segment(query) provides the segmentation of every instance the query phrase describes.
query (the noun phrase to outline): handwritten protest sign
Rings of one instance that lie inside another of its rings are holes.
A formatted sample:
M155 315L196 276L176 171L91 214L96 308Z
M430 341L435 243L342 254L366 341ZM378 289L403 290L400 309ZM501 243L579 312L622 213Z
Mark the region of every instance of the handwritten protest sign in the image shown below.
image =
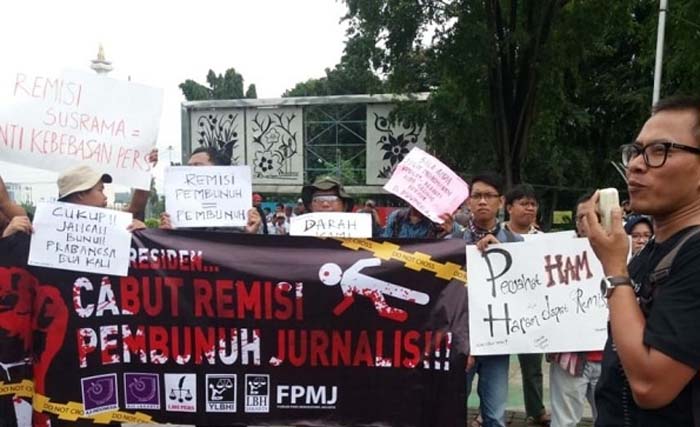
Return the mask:
M38 203L33 222L34 233L32 235L28 263L32 265L58 269L126 276L128 269L131 234L127 229L132 220L132 214L123 212L68 203L56 202L52 203Z
M577 238L575 230L566 230L557 232L545 233L523 234L521 235L525 241L540 240L546 240L569 239Z
M432 221L438 223L444 222L438 217L444 213L452 213L462 204L469 194L468 185L456 174L440 161L419 148L415 146L397 166L392 176L383 188L406 201Z
M590 247L587 238L562 238L557 240L546 239L490 246L483 255L473 246L467 246L467 270L469 274L469 316L471 353L475 355L581 351L602 350L606 338L607 302L600 292L600 282L603 277L602 267Z
M372 222L371 215L367 213L347 213L325 212L316 212L302 215L290 218L290 235L295 236L341 237L366 238L372 237Z
M151 175L147 157L157 138L162 102L162 90L93 74L80 72L65 72L58 75L47 75L17 72L10 81L0 81L0 157L6 161L60 172L78 163L88 163L112 175L116 183L146 190L150 187Z
M165 175L165 192L166 210L170 215L173 227L221 227L244 226L247 221L247 212L252 206L251 172L249 166L185 166L167 168Z

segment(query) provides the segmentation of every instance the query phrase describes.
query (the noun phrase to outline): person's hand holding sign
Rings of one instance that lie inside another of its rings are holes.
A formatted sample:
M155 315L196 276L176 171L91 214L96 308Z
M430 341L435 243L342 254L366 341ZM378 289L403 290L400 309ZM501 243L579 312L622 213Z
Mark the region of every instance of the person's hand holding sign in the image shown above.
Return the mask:
M439 216L444 221L438 225L439 229L437 236L441 238L452 233L454 224L454 220L453 216L449 213L444 213Z
M491 234L488 234L485 236L476 243L477 248L482 252L484 252L490 244L496 244L501 243L495 236Z
M245 227L247 233L256 234L262 223L261 217L258 212L256 208L251 208L248 212L248 219L247 223Z

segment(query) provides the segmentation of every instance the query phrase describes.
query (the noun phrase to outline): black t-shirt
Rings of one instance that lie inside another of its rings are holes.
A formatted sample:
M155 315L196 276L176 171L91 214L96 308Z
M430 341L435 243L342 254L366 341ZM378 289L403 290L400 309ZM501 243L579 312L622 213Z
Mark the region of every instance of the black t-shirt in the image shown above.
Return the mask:
M668 277L658 283L658 289L651 303L647 305L646 324L642 340L645 344L696 370L700 368L700 235L696 235L686 242L671 266ZM595 425L599 427L610 426L693 426L691 395L691 381L674 400L666 406L655 410L640 409L635 403L609 331L605 348L600 379L597 384L595 398L598 415ZM648 278L659 262L692 227L684 229L660 244L650 241L642 251L629 262L629 274L638 286L636 295L644 297L650 294Z

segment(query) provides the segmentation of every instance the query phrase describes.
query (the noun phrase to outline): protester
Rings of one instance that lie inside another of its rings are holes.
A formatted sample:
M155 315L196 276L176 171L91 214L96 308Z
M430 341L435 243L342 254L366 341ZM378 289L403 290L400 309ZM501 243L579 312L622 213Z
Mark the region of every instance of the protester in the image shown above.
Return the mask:
M261 219L261 228L262 234L270 234L268 228L268 223L266 211L262 207L262 202L264 201L264 197L258 193L253 193L252 199L253 203L253 206L257 211Z
M293 209L292 216L299 216L305 214L306 212L303 201L300 197L297 201L297 203Z
M700 246L700 105L700 98L672 98L658 102L634 143L622 146L622 163L626 167L631 211L653 217L654 237L627 265L629 242L622 225L621 209L613 209L611 230L605 232L595 214L596 195L581 209L583 226L607 277L600 286L608 299L609 315L609 336L604 350L603 371L595 394L598 413L597 426L694 426L700 418L699 392L700 346L700 287L698 283Z
M284 203L277 203L275 206L275 211L273 214L273 219L278 216L284 216L286 221L287 217Z
M631 238L631 255L636 255L647 243L653 235L653 226L651 218L645 215L633 214L628 216L624 226L626 232Z
M230 159L213 147L199 147L193 151L188 162L187 166L230 166ZM256 234L261 229L262 217L255 206L247 212L248 218L246 226L242 228L233 227L227 228L218 227L210 231L227 231L236 232L243 231L247 233ZM173 229L170 214L164 211L160 217L160 224L159 228L164 229Z
M354 205L354 201L345 190L342 184L337 179L327 176L317 178L312 184L305 185L302 189L302 198L306 211L311 212L351 212Z
M379 215L376 209L376 205L375 200L369 199L365 201L363 208L357 210L358 213L366 213L371 215L372 227L372 236L377 237L382 236L383 232L383 228L380 220Z
M289 228L286 216L285 217L284 213L279 212L274 214L272 221L270 225L270 235L287 235Z
M464 232L463 237L469 245L475 244L479 250L485 250L489 244L522 241L523 238L502 227L497 218L499 210L503 207L504 199L502 195L503 183L499 176L492 174L482 174L474 177L471 181L468 202L472 216L467 228ZM497 426L502 427L506 425L504 419L508 390L509 354L488 356L469 356L467 367L467 398L471 391L473 379L475 374L479 375L477 390L480 400L480 412L483 419L483 426L488 427Z
M11 201L4 182L0 176L0 237L6 237L17 232L31 233L31 222L24 209Z
M72 203L87 206L103 208L107 207L107 198L104 193L104 183L112 183L112 178L109 174L97 172L88 165L81 165L65 171L59 175L57 183L58 187L58 200L61 202ZM145 223L133 217L131 224L127 228L132 231L146 228Z
M145 212L150 196L150 191L137 189L133 191L130 203L124 210L124 211L132 213L133 218L143 221L145 220ZM147 160L151 167L151 168L155 167L158 161L158 150L154 147L147 157Z
M509 230L518 234L535 234L540 231L535 227L539 205L535 191L530 185L522 184L514 187L507 193L505 199L506 211L509 217L509 221L504 223L504 227Z
M550 415L546 412L543 402L543 390L542 353L518 354L522 378L523 392L526 414L531 424L546 426L550 424ZM522 184L514 187L506 194L506 209L510 220L503 225L505 229L517 234L536 234L540 232L535 226L539 204L534 190L531 185Z
M585 402L587 399L591 407L593 419L597 417L597 412L594 397L595 388L601 374L602 351L596 351L592 352L560 353L547 354L547 359L550 363L550 392L552 416L550 424L554 427L575 427L582 420ZM582 219L585 214L582 207L591 198L590 192L579 198L574 215L578 237L586 237L586 232L582 227Z
M458 233L462 231L460 226L455 223L449 215L445 216L441 225L433 222L422 214L415 207L411 206L395 210L387 217L387 222L382 234L383 238L421 238L428 239L443 238L453 233Z

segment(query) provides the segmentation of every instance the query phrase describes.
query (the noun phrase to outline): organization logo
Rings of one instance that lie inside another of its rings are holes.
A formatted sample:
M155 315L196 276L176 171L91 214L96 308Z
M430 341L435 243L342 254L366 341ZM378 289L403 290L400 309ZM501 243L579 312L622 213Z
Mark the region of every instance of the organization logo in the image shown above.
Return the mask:
M256 413L265 413L269 412L270 386L269 375L257 374L245 374L245 412Z
M124 391L125 407L128 409L161 409L160 392L160 386L158 374L146 373L124 373Z
M277 385L276 390L276 404L278 408L285 409L335 409L338 398L338 387L321 385L320 386L310 385Z
M82 378L81 381L81 389L85 416L103 412L118 409L117 382L117 378L116 374L106 374Z
M236 412L237 404L237 376L232 374L207 374L205 382L206 392L206 412L227 412L231 413Z
M164 374L164 383L166 398L166 410L173 412L197 412L197 399L196 378L196 374Z

